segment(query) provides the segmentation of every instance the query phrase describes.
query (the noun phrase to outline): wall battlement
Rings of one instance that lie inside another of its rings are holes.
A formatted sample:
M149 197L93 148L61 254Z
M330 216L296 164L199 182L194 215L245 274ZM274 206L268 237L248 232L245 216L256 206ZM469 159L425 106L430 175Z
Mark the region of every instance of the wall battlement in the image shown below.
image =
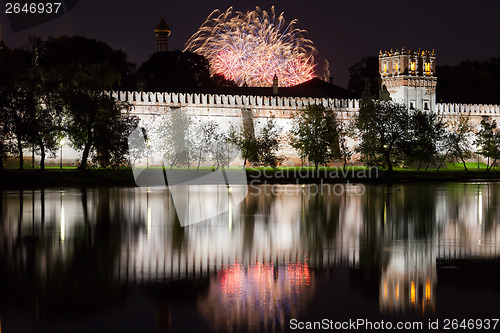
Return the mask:
M266 109L275 108L281 110L285 110L294 111L312 104L317 104L322 105L327 108L337 109L343 112L357 112L359 109L359 99L339 99L311 98L268 96L233 95L183 93L156 92L120 91L112 91L111 96L118 100L131 103L135 107L139 109L146 107L149 109L156 107L173 108L185 107L218 108L241 108ZM474 116L495 116L500 117L500 105L482 104L437 103L435 112L445 116L449 116L463 114ZM142 113L138 109L135 113Z
M247 108L263 108L274 107L286 109L298 109L313 104L326 106L326 108L341 109L348 111L357 111L359 108L359 100L355 99L336 99L270 96L230 95L208 94L156 92L118 91L112 91L111 96L118 100L131 103L135 106L145 105L156 105L166 107L191 107L195 106L206 107L228 107L232 108L236 107Z

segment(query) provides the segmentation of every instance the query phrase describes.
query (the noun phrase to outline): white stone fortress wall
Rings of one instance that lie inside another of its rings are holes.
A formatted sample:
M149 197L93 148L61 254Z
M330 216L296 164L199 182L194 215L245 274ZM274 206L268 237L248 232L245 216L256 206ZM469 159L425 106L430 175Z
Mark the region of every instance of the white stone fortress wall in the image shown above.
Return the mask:
M123 92L111 92L113 97L120 101L129 102L133 107L131 113L141 118L141 124L145 124L148 119L167 114L172 110L180 109L186 112L199 122L211 120L216 121L224 131L228 131L231 125L242 125L242 111L251 109L256 131L271 117L275 118L278 124L282 129L284 135L292 129L292 115L300 110L312 104L322 105L338 113L339 118L346 121L351 120L358 114L360 100L354 99L300 98L296 97L264 96L230 95L184 93ZM500 124L500 105L438 103L432 106L432 111L442 116L445 121L461 115L468 115L477 129L483 118L496 119ZM281 153L288 158L284 165L296 165L300 164L299 156L284 139L284 147ZM353 149L356 144L355 140L350 140L350 144Z
M301 165L300 159L296 151L290 147L284 136L292 129L292 115L311 104L319 104L338 113L339 118L345 121L350 121L357 115L359 108L359 99L334 99L267 96L227 95L159 92L115 91L110 92L111 96L120 101L129 102L132 106L132 114L140 118L140 126L144 126L156 117L166 115L171 111L180 109L186 112L199 122L211 120L217 122L222 130L228 131L231 125L240 126L243 122L242 112L251 109L256 132L260 129L271 116L275 118L277 123L282 129L284 147L280 153L287 158L283 165ZM500 124L500 105L441 103L436 103L431 112L435 112L440 115L446 120L462 115L469 115L472 123L478 128L481 120L485 118L494 119ZM63 148L63 163L69 166L79 159L81 154L73 150L67 143ZM47 158L47 164L59 164L59 152L57 158ZM358 143L351 138L348 142L353 149ZM26 159L31 155L31 151L25 151ZM157 165L161 161L156 161Z
M345 120L352 119L359 109L359 101L354 99L295 98L291 97L267 96L227 95L208 94L133 92L112 92L111 95L118 100L130 103L133 107L131 113L141 119L140 126L147 127L147 122L155 117L168 114L169 111L180 109L184 111L198 122L209 121L216 121L222 130L227 132L231 125L240 126L243 122L243 111L252 110L255 131L259 130L269 118L274 117L278 126L282 127L283 139L283 148L280 154L287 157L283 165L300 165L300 159L296 151L290 147L284 136L292 129L292 115L298 111L312 104L321 105L328 109L336 110L340 118Z

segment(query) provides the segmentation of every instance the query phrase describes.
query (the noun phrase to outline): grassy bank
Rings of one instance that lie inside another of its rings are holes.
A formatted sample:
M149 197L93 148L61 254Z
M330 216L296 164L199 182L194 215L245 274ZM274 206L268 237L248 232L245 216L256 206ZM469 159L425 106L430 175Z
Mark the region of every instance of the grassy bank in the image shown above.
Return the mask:
M374 183L407 182L483 181L493 181L500 180L500 169L487 171L484 164L471 163L466 171L461 164L450 164L444 169L436 170L396 169L391 172L361 166L349 167L345 170L333 167L323 167L316 170L312 167L262 168L246 168L247 181L252 184L268 184L277 183L286 184L351 182ZM0 172L0 188L26 188L76 186L136 186L131 168L111 169L92 169L86 172L80 172L73 168L48 168L45 172L38 169L29 169L25 170L7 169ZM195 170L177 169L176 172L182 181L184 176L191 177L199 173ZM225 169L226 174L242 173L240 168ZM212 172L208 167L199 171L200 176ZM150 168L143 174L158 172L162 168Z

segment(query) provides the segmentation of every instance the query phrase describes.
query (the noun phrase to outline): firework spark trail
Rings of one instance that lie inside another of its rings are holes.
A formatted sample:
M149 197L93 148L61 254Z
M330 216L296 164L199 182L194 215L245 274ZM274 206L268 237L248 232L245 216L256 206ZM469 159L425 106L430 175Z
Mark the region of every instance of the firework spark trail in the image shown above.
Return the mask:
M233 80L240 86L246 84L250 86L271 86L274 74L277 75L281 86L290 86L298 84L317 76L318 69L314 57L316 50L311 40L301 37L305 31L295 28L297 20L293 20L287 25L282 12L277 18L273 6L270 13L257 7L255 11L239 12L233 12L233 7L228 8L223 14L218 10L213 11L195 34L186 43L185 51L191 51L206 57L211 66L212 73L223 75L226 79ZM328 76L327 63L325 62L324 76Z

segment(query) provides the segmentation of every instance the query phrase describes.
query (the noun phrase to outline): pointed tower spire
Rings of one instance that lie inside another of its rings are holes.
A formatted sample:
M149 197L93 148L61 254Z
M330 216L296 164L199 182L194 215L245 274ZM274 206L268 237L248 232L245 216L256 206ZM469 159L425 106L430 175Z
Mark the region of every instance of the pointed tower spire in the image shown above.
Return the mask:
M157 52L164 52L168 51L168 39L171 33L171 31L169 27L166 23L164 19L164 5L162 8L162 15L160 21L154 30L156 36L157 42Z

